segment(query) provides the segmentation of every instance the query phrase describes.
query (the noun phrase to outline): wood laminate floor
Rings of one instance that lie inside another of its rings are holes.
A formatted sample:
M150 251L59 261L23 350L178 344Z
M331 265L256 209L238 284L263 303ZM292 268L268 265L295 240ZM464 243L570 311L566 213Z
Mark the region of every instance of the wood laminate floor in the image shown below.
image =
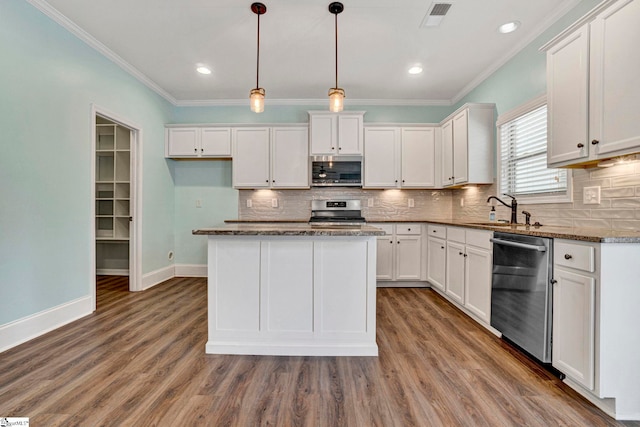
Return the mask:
M408 288L378 288L377 337L380 357L285 357L206 355L206 279L177 278L140 293L128 293L126 277L98 277L98 310L94 314L0 354L0 416L30 416L31 426L134 426L169 425L192 426L620 426L640 426L640 422L617 423L542 369L533 364L465 316L430 289Z

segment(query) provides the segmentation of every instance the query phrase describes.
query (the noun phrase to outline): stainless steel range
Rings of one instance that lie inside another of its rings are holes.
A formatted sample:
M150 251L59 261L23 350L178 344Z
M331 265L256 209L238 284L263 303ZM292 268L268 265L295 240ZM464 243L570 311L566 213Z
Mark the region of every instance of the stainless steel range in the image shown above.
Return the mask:
M361 213L361 200L312 200L311 205L312 210L309 224L320 226L353 226L366 224L366 220Z

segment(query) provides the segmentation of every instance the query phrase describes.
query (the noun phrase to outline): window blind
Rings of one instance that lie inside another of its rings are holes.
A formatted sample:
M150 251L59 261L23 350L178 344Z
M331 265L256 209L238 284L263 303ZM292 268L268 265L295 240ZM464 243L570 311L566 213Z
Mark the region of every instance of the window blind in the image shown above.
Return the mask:
M542 194L549 195L567 192L567 171L563 169L547 169L547 108L546 104L500 125L501 167L501 192L515 195L531 195Z

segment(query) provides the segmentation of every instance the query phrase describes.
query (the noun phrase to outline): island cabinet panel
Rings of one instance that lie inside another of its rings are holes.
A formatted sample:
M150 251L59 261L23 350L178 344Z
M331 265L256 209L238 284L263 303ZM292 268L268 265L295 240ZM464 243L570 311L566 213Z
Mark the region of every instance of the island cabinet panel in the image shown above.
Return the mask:
M213 235L209 237L208 287L209 321L207 353L222 354L340 356L376 356L377 352L375 323L376 271L376 236L333 236L259 235Z
M367 263L368 254L366 241L327 241L317 243L315 280L318 284L318 293L320 321L320 333L324 334L347 333L367 333L368 274ZM344 285L349 282L349 286Z
M291 333L313 333L313 243L308 241L290 242L271 241L262 243L262 284L263 298L266 304L266 309L263 314L266 318L264 322L269 332Z
M214 326L216 330L233 336L238 333L258 332L260 328L260 287L260 243L248 241L223 241L211 244L209 248L210 279L215 283L232 283L234 286L214 286L214 292L209 292L210 326Z

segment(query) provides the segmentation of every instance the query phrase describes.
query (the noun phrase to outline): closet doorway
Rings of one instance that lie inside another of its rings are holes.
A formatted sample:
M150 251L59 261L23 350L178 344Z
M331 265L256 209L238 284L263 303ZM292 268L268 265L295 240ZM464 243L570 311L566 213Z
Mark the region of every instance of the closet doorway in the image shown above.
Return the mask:
M128 276L129 291L142 290L140 270L139 207L139 164L141 132L140 128L93 105L92 110L93 128L92 135L94 159L93 178L94 226L94 270L92 292L95 310L96 276Z

